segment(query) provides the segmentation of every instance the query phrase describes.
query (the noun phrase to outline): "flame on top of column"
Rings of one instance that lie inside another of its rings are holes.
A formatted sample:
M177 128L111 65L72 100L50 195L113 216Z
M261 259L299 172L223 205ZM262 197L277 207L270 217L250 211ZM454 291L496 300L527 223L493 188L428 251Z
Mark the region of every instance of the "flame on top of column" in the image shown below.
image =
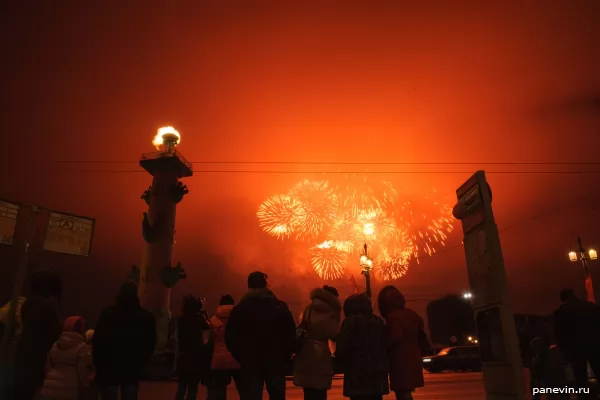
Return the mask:
M170 126L166 126L158 129L157 133L153 140L153 144L156 148L160 150L160 147L163 146L167 147L168 142L173 146L179 145L181 137L179 133L174 127Z

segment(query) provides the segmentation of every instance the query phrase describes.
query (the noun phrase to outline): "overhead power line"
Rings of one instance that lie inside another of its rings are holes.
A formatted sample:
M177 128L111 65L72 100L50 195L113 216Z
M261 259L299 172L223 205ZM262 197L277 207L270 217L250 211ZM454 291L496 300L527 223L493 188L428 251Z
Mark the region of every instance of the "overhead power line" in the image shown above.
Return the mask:
M461 171L362 171L301 171L256 169L254 170L242 169L238 170L228 169L211 169L209 170L193 170L194 173L203 174L209 173L220 174L293 174L297 175L322 174L330 174L341 175L354 174L359 175L363 174L374 175L399 175L422 174L428 175L469 174L473 174L475 170ZM40 168L24 168L19 171L41 173L105 173L114 174L147 173L144 169L83 169L79 168L59 169ZM563 171L486 171L486 175L599 175L600 171L572 171L567 170Z
M600 162L482 162L383 162L337 162L333 161L321 162L299 161L211 161L204 160L200 161L189 161L193 164L228 165L401 165L405 166L418 165L441 165L484 166L505 166L512 165L523 166L527 165L532 166L567 166L600 165ZM23 160L18 163L25 164L81 164L85 163L104 164L138 164L138 161L128 160L30 160Z
M589 193L571 202L562 204L551 208L545 211L523 219L511 225L498 229L499 233L505 232L514 228L531 222L571 207L578 205L584 201L597 197L597 193ZM431 257L437 256L446 252L459 248L463 248L463 243L458 243L453 245L443 247L442 249L430 255L419 256L419 259L425 259Z

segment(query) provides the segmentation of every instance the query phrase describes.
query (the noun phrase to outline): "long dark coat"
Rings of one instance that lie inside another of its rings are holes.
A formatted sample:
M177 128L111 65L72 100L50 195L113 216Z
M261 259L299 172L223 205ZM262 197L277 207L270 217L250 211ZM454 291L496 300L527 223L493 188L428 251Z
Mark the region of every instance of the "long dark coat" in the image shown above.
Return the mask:
M424 321L416 312L405 307L405 298L395 287L391 289L384 288L380 294L379 305L382 314L386 321L386 335L390 372L390 389L397 392L408 391L424 386L424 381L422 363L422 352L419 338L424 330Z
M31 398L34 392L42 386L45 374L45 366L48 353L59 336L62 329L61 323L56 302L51 299L35 297L31 297L24 302L21 310L23 329L16 347L15 362L15 373L16 399Z
M210 370L211 351L212 347L209 343L204 341L204 336L211 331L210 325L203 313L195 315L185 315L180 317L177 322L177 335L178 349L177 372L195 375L201 378Z
M338 297L320 287L310 292L311 303L303 313L303 319L308 318L306 339L295 359L294 363L293 384L304 388L321 389L330 389L334 373L333 366L333 361L329 344L329 340L334 340L339 332L341 307Z
M388 380L388 367L385 334L385 325L382 319L372 314L361 313L356 315L348 316L344 321L337 339L336 352L336 359L341 364L344 374L343 396L347 397L372 396L381 396L389 393Z
M294 348L296 336L296 329L294 319L286 303L278 299L270 289L250 289L237 305L232 310L225 331L225 343L227 348L243 369L269 368L283 371L285 365L290 358Z
M139 382L144 367L152 357L156 341L156 321L154 315L139 306L139 301L136 297L131 304L120 304L104 309L97 323L93 338L93 357L96 370L96 379L99 384L110 385L133 384Z
M559 309L554 312L554 322L555 334L558 346L568 357L574 354L586 354L600 352L600 306L580 299L576 299L564 303Z

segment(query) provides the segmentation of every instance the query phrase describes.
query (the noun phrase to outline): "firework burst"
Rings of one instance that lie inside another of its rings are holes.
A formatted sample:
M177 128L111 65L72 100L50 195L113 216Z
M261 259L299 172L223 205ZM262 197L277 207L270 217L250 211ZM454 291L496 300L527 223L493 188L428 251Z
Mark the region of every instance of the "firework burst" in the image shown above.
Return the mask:
M338 201L333 189L329 185L329 181L314 181L306 180L297 184L289 193L290 197L294 198L300 205L297 221L296 234L298 239L308 240L317 238L321 233L325 227L330 227L338 211Z
M406 200L397 206L396 211L396 221L398 225L403 227L409 232L409 236L413 249L413 257L417 259L421 255L425 254L431 256L436 252L438 247L445 246L445 242L448 236L453 230L452 209L447 205L442 204L432 200L428 197L424 197L417 200ZM433 218L422 210L424 201L428 204L427 209L437 209L438 211Z
M340 207L353 213L358 214L363 210L377 208L384 210L391 206L393 206L397 198L397 192L389 181L380 181L382 182L368 180L365 176L358 176L354 174L344 176L346 181L336 186L336 192L339 198Z
M399 230L395 232L395 236L388 248L383 248L380 254L375 258L374 269L377 275L384 281L395 280L405 275L408 270L409 263L414 251L413 251L410 239L407 233Z
M347 213L335 221L328 236L338 249L347 253L355 253L357 243L356 228L357 219L352 214Z
M432 255L439 246L444 246L448 235L452 230L451 207L431 200L429 196L417 196L411 191L398 192L390 182L372 182L353 175L347 176L343 184L334 187L326 180L314 181L304 180L292 188L287 195L273 196L260 206L258 213L260 224L267 233L280 238L293 238L313 243L308 247L314 269L319 276L325 279L336 279L343 276L349 257L361 254L365 242L375 256L374 271L377 277L386 281L400 278L405 274L411 261L419 262L420 255ZM434 210L434 215L427 214Z
M333 241L326 241L311 248L311 255L313 267L318 275L322 278L328 280L337 279L343 276L348 259L348 253L338 250L338 249Z
M280 239L289 238L295 228L298 224L298 218L301 208L301 204L293 197L286 195L274 195L261 204L257 212L257 216L260 222L259 223L265 232Z
M370 246L376 244L381 245L388 242L389 240L394 234L396 230L396 224L394 218L390 217L380 208L362 210L356 219L355 228L355 237L358 243L366 243Z

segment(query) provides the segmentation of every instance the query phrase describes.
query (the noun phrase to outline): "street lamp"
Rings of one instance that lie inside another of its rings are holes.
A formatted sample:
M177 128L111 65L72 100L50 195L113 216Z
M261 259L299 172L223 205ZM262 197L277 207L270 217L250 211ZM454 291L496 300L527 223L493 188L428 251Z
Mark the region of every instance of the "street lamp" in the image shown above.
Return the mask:
M463 298L466 300L470 300L472 297L472 293L468 292L466 292L463 294Z
M370 300L371 298L371 290L370 277L370 273L373 268L373 261L368 255L368 248L366 242L364 245L364 254L360 258L361 274L365 276L366 286L366 294Z
M577 241L579 247L578 250L569 252L568 256L571 262L576 262L580 261L583 267L585 275L585 283L587 296L587 300L595 303L595 297L593 288L591 275L588 268L588 260L597 260L598 256L596 250L592 249L585 250L582 244L581 238L578 236Z

